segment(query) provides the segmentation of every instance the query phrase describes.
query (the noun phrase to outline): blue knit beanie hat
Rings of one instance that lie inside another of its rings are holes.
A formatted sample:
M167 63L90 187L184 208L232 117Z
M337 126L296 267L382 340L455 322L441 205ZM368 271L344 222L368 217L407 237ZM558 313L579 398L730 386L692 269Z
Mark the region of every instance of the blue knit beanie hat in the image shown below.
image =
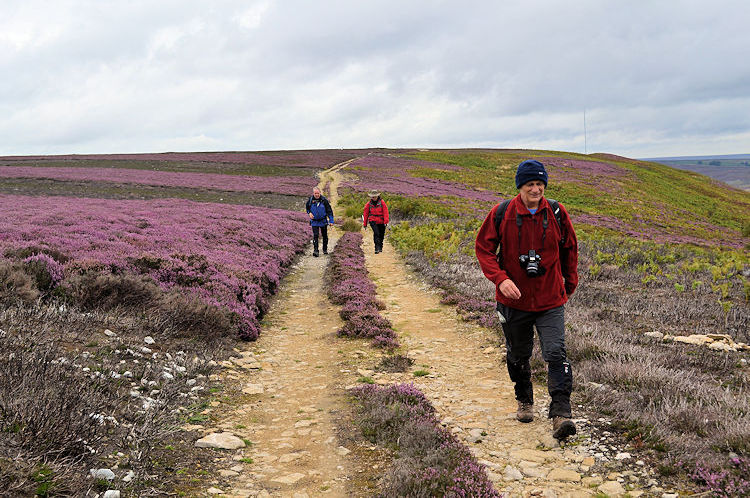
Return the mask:
M519 190L521 186L530 181L537 180L541 180L546 188L548 181L548 176L543 164L536 160L525 160L519 164L515 178L516 186Z

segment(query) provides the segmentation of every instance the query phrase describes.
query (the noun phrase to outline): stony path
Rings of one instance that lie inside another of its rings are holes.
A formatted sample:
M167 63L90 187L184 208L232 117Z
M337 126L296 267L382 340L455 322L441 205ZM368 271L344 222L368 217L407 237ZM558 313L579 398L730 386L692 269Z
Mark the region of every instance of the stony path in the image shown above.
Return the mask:
M234 361L243 371L231 368L222 373L228 380L243 381L246 398L242 404L230 412L214 430L221 429L253 442L251 447L240 450L230 458L225 459L223 475L234 477L232 490L216 488L211 492L223 491L222 496L276 496L301 498L325 495L332 497L347 496L346 483L350 474L345 456L348 450L339 446L334 417L343 401L339 368L335 358L339 349L334 332L342 326L337 309L328 302L323 286L323 274L327 258L322 254L316 259L308 251L285 280L283 288L265 319L262 334L255 343L243 345L239 358ZM339 236L337 229L329 229L329 251L333 248ZM321 176L321 187L332 181L328 172ZM333 184L333 199L335 203L336 184ZM349 350L357 345L344 344Z
M367 233L364 245L368 269L387 308L383 313L394 325L409 356L415 360L414 370L430 371L428 376L415 377L413 372L378 376L378 382L413 381L428 397L438 410L442 421L471 448L480 461L486 465L496 489L515 496L591 496L604 478L589 474L595 460L585 449L575 445L561 447L551 436L551 425L544 412L550 400L544 387L535 389L537 418L531 424L521 424L515 420L516 405L511 384L501 358L504 353L499 337L482 328L460 320L452 308L441 305L435 292L410 274L387 240L383 252L375 256L371 232ZM580 441L586 441L587 434L579 434Z

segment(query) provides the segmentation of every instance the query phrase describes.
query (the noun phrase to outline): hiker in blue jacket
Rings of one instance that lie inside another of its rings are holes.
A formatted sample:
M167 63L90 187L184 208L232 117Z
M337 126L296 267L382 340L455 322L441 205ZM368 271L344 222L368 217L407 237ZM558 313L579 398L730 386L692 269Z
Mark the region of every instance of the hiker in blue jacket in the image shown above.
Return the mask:
M319 257L319 234L322 234L322 239L323 253L328 255L328 225L334 225L334 218L332 209L328 200L322 195L319 187L313 188L313 194L308 200L306 204L306 211L310 219L313 235L313 257Z

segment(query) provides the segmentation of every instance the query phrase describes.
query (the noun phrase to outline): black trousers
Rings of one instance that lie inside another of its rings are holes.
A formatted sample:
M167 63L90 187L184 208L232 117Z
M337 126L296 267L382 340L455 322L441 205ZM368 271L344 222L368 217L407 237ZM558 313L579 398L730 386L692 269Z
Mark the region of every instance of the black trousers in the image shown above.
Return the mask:
M530 358L532 354L535 326L538 333L543 357L548 367L548 389L551 399L549 410L549 418L557 416L571 417L570 397L573 385L572 369L566 357L564 329L564 306L540 312L529 312L507 307L498 303L497 310L506 320L502 325L506 341L507 355L507 366L510 377L514 383L516 400L527 403L533 403L533 392L531 378Z
M319 245L319 234L322 234L322 241L323 251L327 253L328 247L328 225L317 227L319 226L312 226L313 236L313 245L315 254L320 251L318 251Z
M385 234L386 226L385 224L378 224L374 222L369 222L372 229L375 251L382 251L384 238Z

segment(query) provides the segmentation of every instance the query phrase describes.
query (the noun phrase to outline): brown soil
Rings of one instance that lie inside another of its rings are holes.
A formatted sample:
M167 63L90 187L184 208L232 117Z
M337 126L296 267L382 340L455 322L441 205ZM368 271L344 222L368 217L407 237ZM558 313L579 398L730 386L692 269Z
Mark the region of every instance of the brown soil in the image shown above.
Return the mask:
M322 278L326 257L303 256L285 284L266 318L260 338L237 352L254 366L244 369L234 366L225 370L224 379L262 392L241 397L242 401L216 410L221 421L209 431L227 430L252 442L251 446L230 454L218 463L226 475L232 475L232 489L221 488L229 496L371 496L383 455L379 450L346 437L350 430L340 428L349 410L343 388L356 384L361 377L371 377L378 383L413 382L428 396L445 424L470 447L480 461L486 465L497 490L516 496L592 496L602 477L590 477L596 462L574 443L587 437L581 434L562 447L551 438L551 425L544 412L549 400L543 385L537 389L536 421L524 425L515 420L516 401L502 358L504 352L495 333L460 319L452 308L441 304L437 293L409 272L387 240L383 252L375 256L370 230L364 233L368 271L378 287L378 295L388 306L382 313L393 323L405 351L416 362L407 373L378 373L373 370L384 354L363 341L341 339L334 334L342 324L336 307L327 302ZM328 197L335 206L340 164L321 175L321 184L332 187ZM329 249L333 247L340 234L333 228ZM513 480L513 470L524 473L523 480ZM425 376L414 376L419 370L430 372Z

